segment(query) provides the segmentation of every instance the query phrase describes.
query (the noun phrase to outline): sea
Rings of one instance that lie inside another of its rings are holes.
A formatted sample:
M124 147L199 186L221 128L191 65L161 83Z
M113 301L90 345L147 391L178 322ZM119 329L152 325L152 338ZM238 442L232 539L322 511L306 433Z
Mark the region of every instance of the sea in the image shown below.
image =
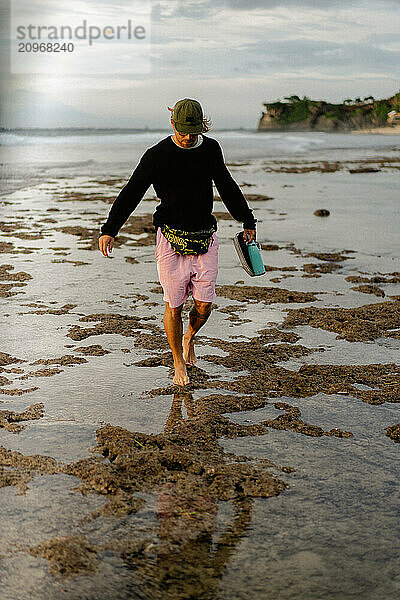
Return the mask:
M1 192L4 193L42 182L44 178L63 176L97 176L100 172L120 176L129 175L146 149L170 134L169 130L144 130L63 128L50 129L0 129ZM287 159L312 160L341 160L379 156L388 156L400 149L400 135L341 134L317 132L262 132L241 129L237 130L213 130L206 134L221 142L226 162L267 159L283 161Z

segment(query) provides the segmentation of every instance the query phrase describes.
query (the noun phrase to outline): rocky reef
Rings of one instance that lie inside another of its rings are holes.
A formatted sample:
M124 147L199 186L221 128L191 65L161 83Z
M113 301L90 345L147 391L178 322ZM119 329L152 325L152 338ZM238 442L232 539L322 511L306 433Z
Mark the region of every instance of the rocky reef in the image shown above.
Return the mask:
M347 131L368 129L380 127L384 125L396 127L400 119L400 91L393 96L386 99L376 100L371 96L365 98L347 99L340 104L334 104L321 100L312 100L305 96L301 98L295 95L270 103L264 103L265 108L259 121L258 131L282 130L317 131Z

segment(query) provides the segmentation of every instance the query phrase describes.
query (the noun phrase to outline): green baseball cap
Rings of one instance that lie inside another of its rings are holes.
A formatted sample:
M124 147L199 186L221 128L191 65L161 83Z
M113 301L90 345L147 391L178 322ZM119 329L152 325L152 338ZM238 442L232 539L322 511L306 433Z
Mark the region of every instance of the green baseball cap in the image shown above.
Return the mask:
M199 102L192 99L187 98L178 101L174 106L172 116L172 120L175 127L178 132L184 134L200 134L203 130L203 111Z

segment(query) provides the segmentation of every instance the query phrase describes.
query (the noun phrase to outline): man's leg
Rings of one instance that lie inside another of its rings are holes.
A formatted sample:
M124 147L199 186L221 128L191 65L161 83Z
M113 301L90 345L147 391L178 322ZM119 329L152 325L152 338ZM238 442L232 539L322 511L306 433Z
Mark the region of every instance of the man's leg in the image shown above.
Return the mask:
M178 385L185 385L189 383L189 378L187 374L185 362L183 358L182 339L183 328L181 315L183 305L172 309L167 301L163 321L166 334L173 356L175 373L174 375L173 382Z
M189 323L188 328L183 338L183 358L188 366L193 366L196 362L196 358L194 348L194 337L197 332L205 323L211 314L212 306L212 302L202 302L194 299L194 305L189 314Z

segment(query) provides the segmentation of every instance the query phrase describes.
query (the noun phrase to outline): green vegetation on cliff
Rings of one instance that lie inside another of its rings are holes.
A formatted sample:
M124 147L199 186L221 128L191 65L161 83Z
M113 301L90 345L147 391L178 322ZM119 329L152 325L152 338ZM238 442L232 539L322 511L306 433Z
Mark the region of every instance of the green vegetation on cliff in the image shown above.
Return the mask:
M371 96L363 98L347 99L340 104L335 104L322 101L312 100L305 96L301 98L295 95L284 98L284 101L278 101L264 104L266 109L260 120L259 129L296 129L343 130L360 129L368 127L378 127L387 123L388 115L390 111L400 112L400 91L389 99L376 100Z

